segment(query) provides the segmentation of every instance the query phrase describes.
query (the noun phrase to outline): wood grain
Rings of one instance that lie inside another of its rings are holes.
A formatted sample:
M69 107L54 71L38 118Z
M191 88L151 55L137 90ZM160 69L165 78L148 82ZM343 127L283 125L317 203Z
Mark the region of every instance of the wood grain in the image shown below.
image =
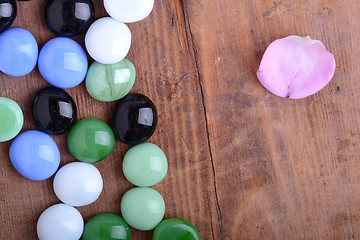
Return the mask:
M197 66L205 104L207 121L220 210L221 239L360 239L359 216L359 132L359 50L355 45L360 41L357 29L359 7L352 1L264 1L202 0L198 1L186 0L185 4L195 50ZM293 34L303 36L309 35L321 40L337 59L336 75L330 84L320 92L311 97L296 101L278 98L267 91L260 85L256 77L256 72L265 49L273 40Z
M358 150L360 143L360 89L359 74L360 50L356 47L360 40L358 28L360 6L353 1L307 0L301 1L281 0L256 0L248 1L226 0L160 0L155 2L154 11L145 21L129 24L134 39L128 58L137 68L137 77L133 92L143 93L153 100L159 111L159 126L150 141L160 146L169 158L169 171L167 177L155 187L164 197L166 204L166 218L177 217L187 219L199 229L202 239L360 239L360 155ZM337 64L335 77L326 88L313 96L302 100L280 99L264 89L256 79L256 71L266 48L273 40L293 34L320 39L335 56ZM43 210L59 201L52 191L52 180L33 182L22 177L13 169L8 156L9 142L0 145L0 239L36 239L36 221ZM122 158L129 147L117 141L112 155L95 165L101 172L104 179L104 191L94 204L79 208L85 221L97 214L107 212L120 213L121 196L133 186L124 178L121 167ZM0 74L0 96L9 97L18 102L24 111L25 121L23 130L37 129L31 115L31 105L36 92L48 85L36 69L29 75L18 79ZM13 26L25 28L34 34L40 47L55 35L48 30L43 19L44 0L34 0L29 2L18 2L18 16ZM83 84L68 91L76 101L80 118L95 117L110 123L115 103L102 103L90 98ZM61 151L61 165L76 160L68 153L65 135L54 137ZM153 232L142 232L132 229L132 239L151 239ZM106 16L101 0L94 0L97 18ZM84 34L74 39L84 46Z
M127 58L133 62L137 70L137 79L132 92L142 93L150 97L158 108L159 122L156 132L150 141L161 147L166 154L169 162L169 171L167 177L155 187L164 197L166 204L166 218L177 217L186 219L194 223L201 233L203 239L212 239L213 232L217 232L216 206L213 173L211 166L203 107L199 83L193 60L192 50L187 43L183 12L179 2L157 1L153 12L146 20L128 25L132 31L133 43ZM8 157L9 142L0 144L0 225L0 239L36 239L36 221L43 210L59 201L53 193L52 178L46 181L34 182L21 177L13 168ZM95 164L102 174L104 181L104 189L100 197L94 204L78 208L86 221L91 217L104 212L120 213L120 203L122 195L133 186L123 176L121 165L123 156L129 147L117 141L113 153L106 159ZM31 105L36 93L48 84L43 80L37 69L29 75L21 78L14 78L0 74L1 96L12 98L19 103L24 112L25 120L23 131L36 128L31 115ZM18 15L13 27L22 27L32 32L41 47L55 35L48 30L44 22L43 12L45 0L18 2ZM95 117L110 123L116 103L102 103L93 99L87 94L84 84L67 91L74 99L78 107L79 119ZM68 153L65 135L53 137L61 150L61 165L76 160ZM142 232L132 229L132 239L151 239L153 232ZM95 0L96 17L106 16L101 0ZM74 38L84 46L84 35Z

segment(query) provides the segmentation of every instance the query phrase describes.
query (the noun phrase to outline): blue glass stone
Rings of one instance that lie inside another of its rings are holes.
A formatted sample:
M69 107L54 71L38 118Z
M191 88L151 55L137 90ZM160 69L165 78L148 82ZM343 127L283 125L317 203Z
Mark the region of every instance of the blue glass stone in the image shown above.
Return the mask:
M28 31L24 29L20 28L13 28L7 30L0 35L0 71L8 75L16 77L24 76L31 72L35 67L37 62L38 56L38 46L36 41L33 35Z
M23 176L31 180L37 181L41 181L50 178L57 170L59 166L60 162L60 153L58 148L56 144L52 138L48 135L42 132L35 130L31 130L22 133L15 138L10 147L9 153L11 162L17 171Z
M82 47L75 41L71 39L63 37L59 37L51 40L47 42L41 50L39 55L38 66L40 72L44 79L51 84L59 88L71 88L76 86L80 84L85 78L87 71L88 67L88 63L86 54Z

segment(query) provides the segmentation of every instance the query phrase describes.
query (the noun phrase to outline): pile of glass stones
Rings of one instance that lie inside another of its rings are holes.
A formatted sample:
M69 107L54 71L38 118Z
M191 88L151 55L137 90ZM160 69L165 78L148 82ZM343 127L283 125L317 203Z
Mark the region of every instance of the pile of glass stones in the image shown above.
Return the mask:
M58 37L50 40L39 50L35 37L27 30L20 28L8 29L15 19L17 10L16 2L12 0L0 0L0 46L0 72L15 77L22 77L32 72L37 65L42 76L52 86L41 90L35 97L32 108L33 117L40 131L31 130L20 133L24 120L22 111L18 104L10 99L0 96L0 143L14 139L9 150L10 159L15 169L23 176L31 180L38 181L46 180L55 174L53 184L54 192L62 203L51 206L40 215L37 225L38 239L104 239L130 239L130 226L140 230L147 231L155 229L153 239L200 239L199 233L191 223L181 219L173 218L162 221L165 213L165 203L160 193L150 187L165 179L168 168L167 158L164 153L158 146L146 142L154 133L157 123L157 112L154 103L142 94L128 94L135 82L136 74L134 65L125 58L131 46L131 32L125 23L140 21L150 14L154 4L154 0L104 0L105 9L111 17L100 18L94 22L95 10L91 0L49 0L46 6L45 15L47 25ZM100 214L92 218L84 225L83 219L80 213L75 207L85 206L96 201L103 190L103 181L100 171L92 164L106 158L113 150L116 138L127 144L134 145L125 155L123 162L123 172L127 180L136 186L124 194L121 203L121 212L123 217L109 213ZM96 118L88 118L77 121L77 107L71 96L62 89L72 88L82 83L85 78L87 92L97 100L106 102L118 101L111 126ZM79 162L66 164L58 170L60 163L60 150L50 135L60 135L68 132L67 144L70 152ZM89 68L85 50L75 41L69 38L87 31L85 39L86 50L95 61Z

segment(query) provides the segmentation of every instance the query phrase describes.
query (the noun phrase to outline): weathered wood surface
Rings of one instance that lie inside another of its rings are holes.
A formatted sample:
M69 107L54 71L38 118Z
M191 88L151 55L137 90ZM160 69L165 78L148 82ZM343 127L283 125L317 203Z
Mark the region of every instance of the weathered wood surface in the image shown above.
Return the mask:
M143 93L153 100L159 111L159 126L150 141L160 146L168 156L169 172L166 178L155 187L164 197L166 204L166 218L177 217L189 220L198 228L203 239L360 239L360 128L359 124L360 96L359 68L360 54L357 46L360 41L359 22L360 4L351 0L335 1L325 0L283 1L259 0L247 1L227 0L160 0L155 3L154 11L146 20L129 25L133 35L133 43L128 57L137 68L137 77L133 92ZM266 91L257 80L256 73L263 52L273 40L293 34L318 38L335 55L337 62L336 75L327 87L314 96L301 100L281 99ZM13 169L8 156L9 142L0 144L0 239L36 239L36 221L43 210L59 201L52 191L52 178L42 182L33 182L22 177ZM97 202L79 209L85 220L100 213L109 212L120 214L121 196L133 186L123 177L121 166L122 158L129 147L117 141L113 153L105 160L96 164L104 177L104 190ZM31 105L36 92L48 85L36 70L26 77L14 78L0 74L0 96L12 98L19 103L25 114L24 130L36 129L31 113ZM26 28L33 33L41 47L55 35L48 30L43 19L44 0L34 0L29 2L18 2L18 16L13 26ZM79 119L94 117L110 122L115 103L102 103L90 98L83 84L68 91L78 104ZM67 151L65 135L54 137L61 151L61 166L75 160ZM152 233L132 230L132 239L151 239ZM106 16L101 0L95 0L97 18ZM84 35L74 38L84 45Z

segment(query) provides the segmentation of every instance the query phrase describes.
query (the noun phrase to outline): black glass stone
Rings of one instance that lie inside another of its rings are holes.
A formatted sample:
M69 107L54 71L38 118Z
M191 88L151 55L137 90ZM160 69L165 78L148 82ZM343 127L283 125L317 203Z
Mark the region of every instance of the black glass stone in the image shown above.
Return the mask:
M13 0L0 0L0 32L2 32L9 28L15 19L17 12L16 2Z
M32 110L35 121L40 130L48 134L55 135L63 134L69 130L76 121L77 115L77 111L75 103L72 98L68 93L61 89L54 87L48 87L39 92L34 101Z
M45 16L46 22L49 28L56 34L60 36L66 37L70 37L75 36L85 31L89 28L91 24L94 20L95 12L93 2L90 0L48 0L45 10Z
M157 113L156 108L152 101L144 95L138 94L127 94L124 98L120 99L116 107L115 114L113 120L113 129L116 136L118 138L123 142L127 144L133 145L141 143L145 141L151 137L155 130L157 123Z

